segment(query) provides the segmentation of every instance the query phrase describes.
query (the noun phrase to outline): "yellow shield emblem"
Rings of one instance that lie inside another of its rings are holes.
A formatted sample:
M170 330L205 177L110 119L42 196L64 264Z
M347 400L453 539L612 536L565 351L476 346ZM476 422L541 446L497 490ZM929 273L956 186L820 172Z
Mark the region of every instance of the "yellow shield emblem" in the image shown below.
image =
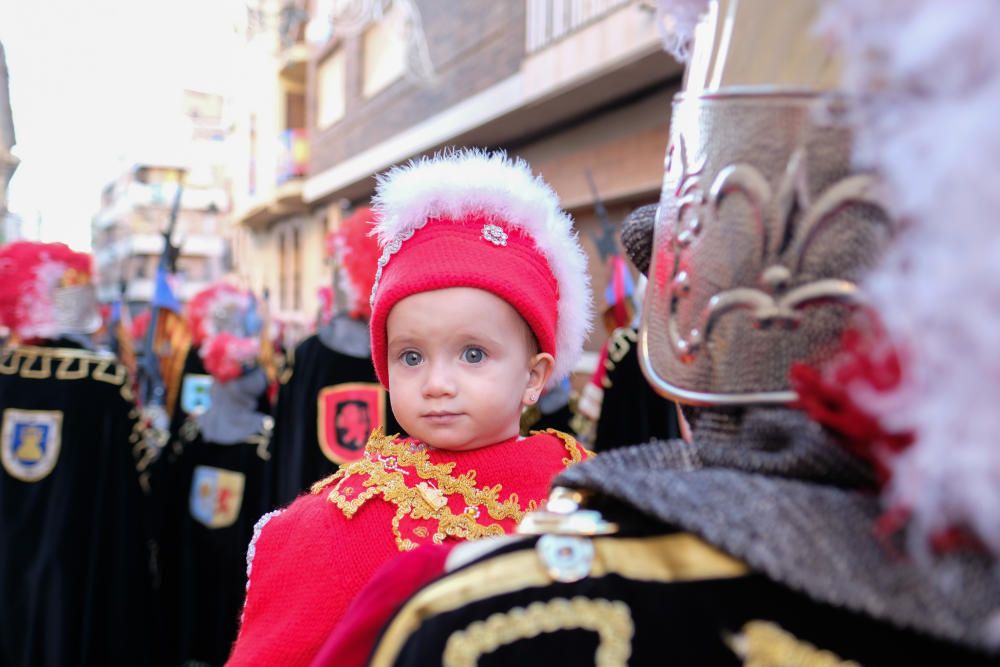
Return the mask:
M27 482L36 482L48 476L56 465L61 445L62 411L25 410L7 407L3 412L0 434L0 456L4 469L14 478Z
M190 512L194 518L209 528L222 528L232 525L238 517L242 503L245 481L245 474L239 472L207 466L197 466L194 471L190 495Z

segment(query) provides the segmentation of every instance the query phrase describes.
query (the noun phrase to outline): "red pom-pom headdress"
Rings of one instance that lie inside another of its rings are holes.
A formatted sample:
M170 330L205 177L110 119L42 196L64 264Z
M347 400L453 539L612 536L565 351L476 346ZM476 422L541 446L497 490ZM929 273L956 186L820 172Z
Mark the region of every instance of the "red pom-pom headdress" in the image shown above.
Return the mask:
M341 222L339 228L328 236L327 243L328 253L335 259L339 276L339 285L346 298L346 308L351 317L368 319L371 313L369 299L374 281L379 253L378 242L369 235L375 220L374 212L369 207L361 207Z
M65 244L18 241L0 248L0 322L22 339L37 338L53 338L63 334L74 333L89 334L97 331L101 322L95 291L91 281L92 264L90 255L73 251Z
M235 334L243 334L243 321L252 305L253 297L251 293L227 283L217 283L197 293L189 302L187 307L189 324L192 332L192 343L200 346L210 337L225 331Z
M255 364L260 350L260 342L257 336L260 323L253 312L256 305L253 293L227 283L217 283L197 293L188 304L188 316L194 344L200 346L200 354L208 371L218 382L223 383L239 377L245 369Z

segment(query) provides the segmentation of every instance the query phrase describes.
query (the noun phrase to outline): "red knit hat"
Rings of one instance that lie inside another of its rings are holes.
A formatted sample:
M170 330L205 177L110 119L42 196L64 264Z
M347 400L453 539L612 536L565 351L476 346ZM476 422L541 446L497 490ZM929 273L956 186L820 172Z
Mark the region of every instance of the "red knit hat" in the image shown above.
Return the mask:
M372 309L371 330L373 362L380 381L388 388L386 323L390 310L399 300L416 293L452 287L472 287L492 292L515 308L532 330L542 350L555 356L555 369L549 385L559 382L577 363L593 316L586 259L568 215L561 210L556 194L539 178L534 177L524 160L510 161L505 154L469 150L449 153L409 163L380 176L374 201L377 217L376 230L382 250L370 301Z
M0 322L22 339L39 338L54 338L61 334L75 333L88 334L97 331L101 323L95 291L92 281L92 263L90 255L73 251L66 244L19 241L0 247Z

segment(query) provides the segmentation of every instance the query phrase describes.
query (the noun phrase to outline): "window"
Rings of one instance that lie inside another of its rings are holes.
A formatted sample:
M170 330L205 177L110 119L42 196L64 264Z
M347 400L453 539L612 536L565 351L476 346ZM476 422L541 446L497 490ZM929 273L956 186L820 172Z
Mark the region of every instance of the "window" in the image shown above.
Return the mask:
M344 53L342 49L338 48L320 63L317 72L317 127L321 129L329 126L344 116L345 110L346 71Z
M402 13L395 4L384 16L382 20L373 23L365 32L363 38L363 95L370 98L404 75L406 68L406 46L403 33Z
M287 309L289 303L287 289L288 285L287 274L286 247L284 231L282 230L278 232L278 270L279 276L278 281L279 289L278 300L280 309Z
M292 261L291 274L292 272L292 309L297 311L301 309L302 277L300 236L298 227L293 227L291 231Z

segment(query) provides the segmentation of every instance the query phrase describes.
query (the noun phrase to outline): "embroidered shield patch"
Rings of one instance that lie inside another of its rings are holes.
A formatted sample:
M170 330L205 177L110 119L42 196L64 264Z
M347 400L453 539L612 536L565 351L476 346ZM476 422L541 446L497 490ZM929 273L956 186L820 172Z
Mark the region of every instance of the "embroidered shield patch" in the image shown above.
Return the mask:
M1 441L2 439L2 464L7 473L17 479L28 482L36 482L48 476L54 468L57 461L61 445L62 411L25 410L12 408L8 408L3 411Z
M345 383L324 388L318 395L318 437L320 448L328 459L339 464L355 461L362 457L367 440L374 429L384 425L386 396L383 387L376 383Z
M245 483L245 475L239 472L208 466L197 466L194 470L190 494L190 512L195 519L209 528L222 528L232 525L238 516L241 507Z
M189 374L184 375L182 384L180 404L183 411L188 414L195 415L203 414L211 406L210 392L213 382L212 376L205 374Z

